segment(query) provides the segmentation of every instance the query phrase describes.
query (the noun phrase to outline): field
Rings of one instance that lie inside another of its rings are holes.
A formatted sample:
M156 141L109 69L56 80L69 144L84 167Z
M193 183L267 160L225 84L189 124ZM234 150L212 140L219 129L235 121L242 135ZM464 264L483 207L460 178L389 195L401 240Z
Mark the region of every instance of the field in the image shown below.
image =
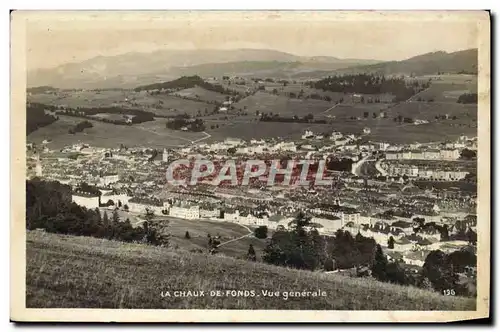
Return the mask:
M195 87L181 90L170 94L175 96L178 95L182 97L196 98L205 101L211 101L222 102L226 100L226 95L213 91L207 90L203 88L197 86Z
M328 91L324 91L320 89L312 88L304 84L298 83L295 84L291 83L284 87L282 86L277 88L279 93L284 92L288 93L292 92L298 95L302 90L305 95L317 94L323 97L327 96L331 98L333 102L339 102L342 98L345 103L349 103L353 102L353 94L351 93L338 92ZM377 98L383 103L386 102L392 102L394 95L388 94L362 94L367 101L370 97L373 100ZM273 89L268 89L266 86L266 90L271 90Z
M283 96L275 95L260 91L256 93L256 94L243 99L239 102L233 105L237 108L246 109L249 113L253 114L257 111L267 113L279 114L282 116L291 116L295 115L302 117L310 113L316 116L318 114L323 112L333 106L333 103L322 100L312 100L314 99L305 100L290 98Z
M135 116L130 114L126 114L104 113L97 113L99 114L91 115L91 117L96 119L99 120L104 119L114 121L119 121L123 123L125 123L126 119L128 118L132 118Z
M408 101L397 104L383 103L367 103L353 102L351 95L333 92L325 92L310 88L300 83L291 83L284 87L281 83L265 82L266 92L260 91L241 100L233 105L237 109L243 110L248 115L242 115L232 110L217 115L205 116L206 112L212 112L215 106L212 102L225 100L225 95L197 87L176 92L190 98L197 97L206 101L196 101L167 94L152 95L131 90L121 91L59 91L55 93L29 95L29 100L56 105L68 105L74 107L85 107L120 106L126 108L137 108L153 112L161 117L186 113L192 116L200 115L205 122L206 130L211 137L206 141L223 140L228 137L236 137L244 139L279 137L298 140L307 128L318 134L335 130L348 134L361 134L365 127L371 128L371 132L365 139L373 141L383 141L394 144L418 142L422 143L449 140L453 140L462 135L477 135L477 105L473 104L464 105L456 103L459 94L465 91L476 91L478 82L473 76L461 75L442 75L440 76L423 76L416 79L427 81L432 79L430 88L419 93ZM77 123L74 119L59 121L35 132L28 138L36 140L43 140L52 134L58 137L62 136L71 143L79 140L102 146L115 146L122 143L134 146L148 144L153 147L176 146L203 139L206 135L202 133L189 133L164 129L164 120L159 118L155 121L127 127L113 126L101 123L83 133L70 136L67 133L69 126L66 122ZM330 124L284 123L257 122L256 112L278 114L285 117L313 115L315 120L322 119L327 120ZM316 93L330 96L334 101L343 98L345 102L338 104L322 100L290 98L281 94L290 92L299 93L301 89L306 94ZM398 116L431 122L417 125L396 123L392 120ZM248 81L247 86L225 85L230 88L253 88L258 84ZM392 99L392 95L377 95L381 100ZM379 118L381 110L385 113L386 118ZM275 87L279 95L270 93ZM368 119L363 117L368 111ZM436 118L448 116L448 119ZM430 97L434 102L427 102Z
M218 129L210 130L206 131L213 137L207 139L207 142L211 142L223 140L228 137L240 138L247 140L253 139L276 138L281 137L295 140L300 138L306 129L310 129L319 134L325 132L330 132L333 128L331 125L325 124L289 123L271 122L234 122Z
M59 91L54 94L34 94L28 97L28 101L41 103L50 105L63 106L71 108L81 107L83 108L98 107L109 107L114 106L119 107L140 109L152 112L160 116L168 116L178 114L187 113L193 115L199 111L204 112L205 108L211 111L214 106L210 104L200 101L187 100L182 98L166 94L156 95L152 96L144 92L136 92L132 90L121 90L119 91L109 90L103 91Z
M171 236L170 241L173 247L179 248L187 251L195 249L205 251L207 250L208 238L208 234L218 237L222 243L248 235L252 233L252 228L242 225L234 223L220 221L200 220L192 220L182 219L159 215L155 219L168 221L168 232ZM223 245L219 249L220 253L228 256L237 258L244 257L248 250L250 244L253 245L259 257L266 246L266 239L258 239L252 236L251 236ZM121 221L129 219L133 225L141 225L141 222L145 220L144 216L136 213L126 212L122 210L118 210L119 217ZM111 220L113 211L101 207L101 212L105 211ZM189 232L190 239L185 238L186 231ZM268 234L270 237L272 233L270 230Z
M212 111L215 106L201 101L185 99L179 97L166 94L161 94L152 96L142 93L131 92L132 96L131 99L131 107L137 107L154 113L160 116L169 116L186 113L190 115L195 115L199 112L204 112L205 110Z
M171 235L170 242L175 247L187 251L197 249L206 252L208 241L208 234L219 237L221 243L245 236L251 233L247 227L233 223L204 220L189 220L166 217L165 219L169 221L168 231ZM219 252L224 255L237 258L245 257L250 244L252 243L259 257L266 245L266 239L258 239L252 236L232 242L219 248ZM190 235L190 239L184 238L187 230Z
M58 120L47 126L39 129L28 135L27 140L30 142L40 143L47 138L53 141L47 146L52 149L60 149L65 146L80 143L87 143L94 146L113 148L123 144L130 147L141 146L146 146L154 148L172 147L185 144L189 144L193 140L205 137L204 133L194 133L175 131L165 128L165 119L161 119L130 126L120 125L116 125L92 120L88 120L93 124L93 128L84 129L84 132L69 135L68 130L78 123L85 120L81 118L60 115Z
M186 251L153 247L137 244L127 244L100 239L57 235L33 231L27 233L26 292L26 304L28 308L130 308L153 309L164 308L187 309L296 309L319 310L475 310L475 300L458 297L446 297L437 293L414 288L381 283L373 280L353 278L338 275L294 270L230 258L190 253ZM262 290L285 292L296 291L314 291L319 289L326 292L325 296L289 297L286 301L282 296L268 297L263 295ZM220 290L224 295L231 290L255 290L255 296L241 297L222 296L218 297L210 296L210 291ZM173 297L173 290L204 290L208 295L197 297ZM170 291L171 296L161 296L162 292Z
M129 94L128 91L115 90L97 91L88 90L76 91L59 91L55 94L34 94L28 97L29 101L53 105L59 105L72 108L81 107L105 107L121 105L126 103L126 100Z

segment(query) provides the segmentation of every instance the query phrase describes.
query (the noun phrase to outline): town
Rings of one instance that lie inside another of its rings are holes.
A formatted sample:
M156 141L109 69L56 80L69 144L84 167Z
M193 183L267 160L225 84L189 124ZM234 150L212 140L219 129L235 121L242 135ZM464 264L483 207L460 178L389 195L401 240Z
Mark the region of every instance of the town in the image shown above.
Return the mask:
M203 143L159 151L148 147L130 148L123 146L112 149L95 147L87 144L75 144L56 151L50 149L50 142L41 145L27 144L28 178L37 177L70 185L73 189L72 201L89 209L99 208L105 211L119 210L137 225L145 221L144 216L147 212L166 217L194 220L205 220L227 222L257 227L264 226L271 230L286 227L298 211L306 211L321 234L333 235L339 228L374 239L386 247L390 237L396 241L396 245L388 251L388 255L399 258L410 265L423 266L426 252L437 249L449 251L465 246L476 231L476 167L477 137L460 136L456 142L439 142L395 145L382 142L360 142L363 136L347 135L335 131L328 137L319 137L308 130L294 141L229 139L213 143ZM291 151L295 159L306 158L313 163L324 161L327 166L326 172L333 180L331 186L293 186L281 185L279 180L271 188L258 178L252 179L247 186L234 185L229 181L223 181L217 187L203 180L194 185L172 186L166 179L166 172L169 162L180 159L195 160L202 158L213 161L258 159L263 160L289 160ZM458 221L466 223L467 237L453 241L442 241L460 232ZM420 220L431 222L433 226L414 232ZM340 161L350 160L350 170ZM91 192L84 190L90 186L99 190ZM445 235L440 228L447 225Z

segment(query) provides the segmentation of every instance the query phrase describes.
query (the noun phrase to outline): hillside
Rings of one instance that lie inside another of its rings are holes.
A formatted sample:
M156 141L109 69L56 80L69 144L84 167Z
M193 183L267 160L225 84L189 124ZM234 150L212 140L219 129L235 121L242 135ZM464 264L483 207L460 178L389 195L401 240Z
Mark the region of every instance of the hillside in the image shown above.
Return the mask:
M338 73L372 73L395 74L405 74L424 75L435 74L439 72L450 73L459 73L463 72L472 73L477 73L478 49L470 49L451 53L439 51L416 56L402 61L396 61L386 62L365 66L361 66L338 70Z
M172 90L180 90L192 88L198 86L210 91L228 94L236 94L236 92L225 88L220 85L208 83L198 76L194 75L195 76L183 76L177 79L170 81L163 82L140 86L133 90L137 92L147 90L159 90L163 89Z
M210 256L136 244L128 244L93 238L66 236L33 231L27 233L26 303L28 308L42 307L115 308L238 309L297 309L320 310L475 310L475 300L456 297L445 297L440 294L419 289L386 284L366 279L356 279L334 275L287 269L225 257ZM326 292L326 296L283 298L283 292L316 291ZM174 297L173 290L194 291L204 290L207 295L198 297ZM243 297L225 296L227 290L255 290L255 296ZM263 290L280 292L279 296L264 296ZM220 290L224 296L209 296L212 290ZM162 297L162 292L170 291L171 297Z
M161 50L149 53L133 52L115 56L99 56L77 63L69 63L53 68L30 71L27 79L29 87L48 85L59 88L95 88L132 87L157 81L172 79L180 75L193 75L198 73L189 70L185 73L181 73L179 68L208 64L214 67L213 72L218 74L221 70L216 64L239 62L276 62L278 71L283 63L306 62L322 68L326 65L332 64L332 69L338 68L339 63L343 68L357 64L375 63L375 60L341 59L330 57L303 57L283 52L272 50L256 49L214 50L206 49L197 50ZM204 72L210 76L215 74L208 72Z
M175 67L171 68L170 72L180 75L184 75L219 76L227 75L234 76L257 76L283 78L301 75L306 75L311 72L326 70L331 71L354 66L377 63L379 62L374 60L339 59L336 61L322 61L314 59L301 59L302 61L289 62L271 61L242 61L223 63L207 63L193 66L181 67Z

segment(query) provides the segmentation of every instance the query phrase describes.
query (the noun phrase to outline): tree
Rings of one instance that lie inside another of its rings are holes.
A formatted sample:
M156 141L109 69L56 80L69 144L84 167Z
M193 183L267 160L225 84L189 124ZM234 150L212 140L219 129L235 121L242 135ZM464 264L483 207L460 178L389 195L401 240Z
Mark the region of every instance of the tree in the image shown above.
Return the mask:
M98 224L101 224L102 222L101 214L99 209L97 206L94 211L95 211L96 216L96 220Z
M113 225L114 224L118 223L120 222L120 218L117 210L114 210L112 216Z
M448 225L445 224L444 226L440 227L440 241L449 241L450 239Z
M388 264L386 256L383 253L381 246L378 243L375 250L375 254L374 261L372 267L372 276L381 281L386 281L387 279L387 264Z
M467 239L467 241L471 244L475 245L477 242L477 233L475 232L469 227L468 230L465 235Z
M460 156L461 159L470 160L475 159L477 155L478 154L474 151L466 148L461 151Z
M427 256L423 266L421 274L421 278L427 278L432 285L434 289L441 292L446 289L455 289L458 281L458 277L453 270L453 265L450 261L448 256L440 250L432 250Z
M386 281L397 284L403 285L407 285L411 282L410 281L405 272L403 268L396 262L392 262L387 264L386 269Z
M123 207L123 208L127 213L129 211L129 207L126 203Z
M254 261L256 261L256 253L252 244L250 244L249 247L247 255L247 259Z
M319 266L320 262L318 253L315 248L319 247L315 243L313 231L308 231L307 228L311 228L310 218L305 216L301 211L289 224L289 230L276 230L264 250L263 261L271 264L285 266L300 269L305 269L314 270Z
M190 239L191 238L189 233L187 230L185 233L185 239Z
M260 226L254 230L254 234L256 238L263 239L267 238L268 229L267 226Z
M216 254L218 251L218 247L220 244L220 240L216 237L211 237L209 234L208 249L211 254Z
M394 240L393 236L390 236L388 240L388 248L390 249L394 249L395 240Z
M109 225L109 220L107 212L104 212L102 221L105 226Z
M324 270L327 271L334 271L336 268L336 263L334 259L332 258L327 258L324 263L323 266Z

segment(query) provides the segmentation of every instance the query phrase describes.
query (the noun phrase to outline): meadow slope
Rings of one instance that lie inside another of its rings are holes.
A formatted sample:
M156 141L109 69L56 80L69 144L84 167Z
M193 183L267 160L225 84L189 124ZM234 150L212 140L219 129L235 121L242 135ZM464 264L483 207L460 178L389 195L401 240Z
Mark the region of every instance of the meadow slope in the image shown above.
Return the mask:
M381 283L373 280L344 277L337 275L294 270L245 261L223 256L219 257L136 244L128 244L92 238L67 236L32 231L27 233L26 303L28 308L46 307L57 308L126 308L227 309L298 309L321 310L475 310L475 300L456 297L445 297L440 294L414 288ZM261 290L278 291L314 291L319 289L327 294L322 297L290 297L285 301L282 296L268 297L263 295ZM226 290L254 290L257 296L251 297L209 296L210 290L221 290L224 295ZM203 290L209 294L201 297L173 297L174 290L194 291ZM171 291L172 297L161 297L161 291Z

